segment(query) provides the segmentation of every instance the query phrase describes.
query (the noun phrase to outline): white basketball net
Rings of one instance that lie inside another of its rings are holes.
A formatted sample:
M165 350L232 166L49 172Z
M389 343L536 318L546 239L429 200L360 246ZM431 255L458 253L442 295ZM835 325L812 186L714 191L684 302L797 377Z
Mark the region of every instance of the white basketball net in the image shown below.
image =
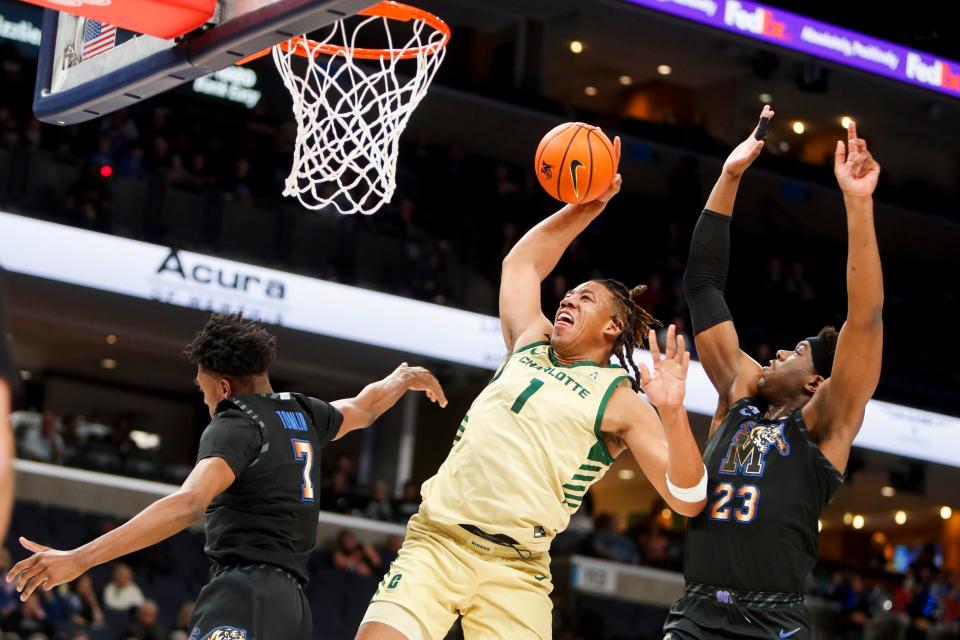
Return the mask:
M284 196L295 196L307 209L318 210L332 205L342 214L372 214L391 199L395 191L399 140L411 115L425 95L444 57L446 47L438 46L445 36L422 20L394 23L410 29L411 35L404 45L395 48L388 18L372 16L349 29L343 20L334 23L327 38L312 44L306 41L298 47L310 54L304 57L275 45L272 52L273 59L292 98L297 134L291 171L285 182ZM378 60L363 60L353 56L358 35L366 28L376 30L379 23L386 38L383 56ZM318 48L326 44L343 45L343 51L331 56ZM399 58L400 53L423 47L416 57L404 60ZM398 75L401 69L411 76L405 81ZM294 68L295 62L306 69L299 72Z

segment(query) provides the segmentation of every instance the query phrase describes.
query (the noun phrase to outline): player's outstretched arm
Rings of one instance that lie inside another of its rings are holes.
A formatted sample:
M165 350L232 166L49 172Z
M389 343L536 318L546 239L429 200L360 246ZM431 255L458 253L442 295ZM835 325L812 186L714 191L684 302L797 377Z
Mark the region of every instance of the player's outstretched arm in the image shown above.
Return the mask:
M619 192L622 182L621 176L617 174L607 192L595 201L580 205L567 205L535 226L520 239L503 261L499 299L499 311L504 339L508 350L513 351L515 347L539 340L551 331L551 323L544 315L541 308L540 291L541 282L551 273L570 244L605 208L611 199ZM616 137L614 144L618 165L620 156L620 140Z
M10 519L14 496L15 473L13 467L13 460L15 456L15 448L10 417L16 377L6 338L7 333L5 323L3 306L5 301L5 271L0 266L0 541L5 540Z
M861 427L866 405L878 386L882 356L883 330L882 312L884 295L881 264L874 224L872 195L876 187L881 169L868 150L866 141L858 137L855 122L848 127L847 148L838 140L835 159L835 173L844 198L848 227L848 255L846 273L848 307L846 319L838 337L831 376L819 386L812 399L804 409L804 418L809 427L824 434L820 449L837 469L845 470L851 445Z
M222 458L211 457L200 460L184 483L176 492L153 503L123 525L76 549L63 551L52 549L21 537L19 543L34 554L18 563L6 574L6 582L15 582L23 602L38 588L48 591L61 584L71 581L92 567L155 544L181 531L202 517L212 499L228 488L235 481L235 474Z
M692 432L684 405L685 383L690 357L682 335L677 336L674 325L669 325L665 357L661 358L654 331L651 331L650 342L655 370L652 376L646 366L641 365L642 386L648 398L657 408L659 416L650 404L630 389L620 388L612 396L601 427L603 431L614 434L624 442L654 487L674 511L689 517L698 515L705 506L707 479L701 453Z
M5 540L13 502L15 475L14 477L13 460L15 451L12 427L10 420L11 396L10 387L4 379L0 376L0 540ZM5 340L4 334L0 331L0 340ZM4 348L0 344L0 349Z
M410 366L406 363L402 364L384 379L366 386L356 397L338 400L331 403L343 416L343 421L335 439L339 439L351 431L368 427L381 415L389 409L409 390L425 392L429 400L443 407L447 407L447 400L440 384L430 371L422 367Z
M734 149L725 161L722 172L710 195L692 236L690 251L683 279L683 288L691 314L698 354L708 376L720 395L717 416L725 415L729 403L752 393L761 369L759 365L740 350L737 334L724 296L730 256L730 222L741 177L762 151L767 124L774 115L769 106L764 106L758 126L751 135ZM719 419L715 416L714 425L719 424Z

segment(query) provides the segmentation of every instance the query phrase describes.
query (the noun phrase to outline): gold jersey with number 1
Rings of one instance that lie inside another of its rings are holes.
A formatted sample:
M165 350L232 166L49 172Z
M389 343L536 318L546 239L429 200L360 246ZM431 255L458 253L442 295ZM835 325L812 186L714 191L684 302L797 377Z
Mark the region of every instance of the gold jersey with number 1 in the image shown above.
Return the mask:
M535 552L547 551L553 538L566 527L572 514L578 509L588 488L603 476L613 460L602 438L600 429L606 404L617 387L631 385L623 367L585 362L561 365L547 341L530 344L512 353L491 382L475 400L457 431L451 452L435 476L423 484L421 513L428 521L451 525L471 524L490 534L510 536L522 548Z

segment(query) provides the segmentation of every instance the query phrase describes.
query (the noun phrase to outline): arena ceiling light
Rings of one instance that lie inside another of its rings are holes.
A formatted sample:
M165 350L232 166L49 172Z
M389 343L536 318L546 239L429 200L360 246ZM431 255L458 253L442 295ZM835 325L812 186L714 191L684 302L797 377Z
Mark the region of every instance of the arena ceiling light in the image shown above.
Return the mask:
M794 121L792 124L792 129L795 134L802 135L806 130L806 126L804 122L800 121Z
M772 93L764 92L759 94L758 98L760 102L764 104L768 104L772 103L773 99Z
M657 67L657 71L660 75L664 75L664 76L672 74L672 67L666 64L662 64Z
M107 344L110 345L115 345L118 341L118 337L114 334L108 334L105 339Z
M905 524L907 520L907 515L905 511L900 510L895 513L894 518L896 524L901 525Z
M859 530L863 528L865 524L865 520L863 516L858 514L853 517L852 524L853 528Z
M623 469L618 472L619 479L624 480L630 480L634 479L635 475L634 471L630 469Z
M949 520L952 516L953 512L951 507L947 506L943 506L940 510L940 517L945 520Z
M584 93L588 96L593 97L598 95L598 90L595 86L589 85L584 88Z
M118 364L116 360L111 358L103 358L100 362L102 368L109 370L113 370L117 368Z
M624 86L628 86L632 84L633 80L631 76L627 75L621 75L619 78L619 83Z
M892 497L896 495L896 490L891 486L885 486L881 488L881 495L885 497Z
M841 126L845 129L849 128L850 124L855 121L849 116L843 115L840 120Z
M584 46L582 42L578 40L572 40L569 45L570 51L575 54L579 54L583 52Z

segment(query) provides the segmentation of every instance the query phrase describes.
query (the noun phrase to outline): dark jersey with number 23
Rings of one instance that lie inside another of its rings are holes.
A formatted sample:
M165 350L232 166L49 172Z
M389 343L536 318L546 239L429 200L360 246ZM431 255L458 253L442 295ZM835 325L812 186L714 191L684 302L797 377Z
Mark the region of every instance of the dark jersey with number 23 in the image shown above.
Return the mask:
M201 436L197 461L210 457L223 458L236 475L236 482L212 501L206 512L206 554L220 565L270 564L287 570L306 582L307 578L306 563L314 547L318 523L320 478L319 453L336 435L343 420L342 414L325 402L294 392L230 397L220 403L212 420Z
M818 518L844 477L824 456L806 428L800 409L781 421L763 420L765 405L753 398L744 398L734 403L718 429L709 440L704 456L709 481L707 508L698 516L690 520L685 543L685 578L687 582L743 591L802 593L806 577L815 565L818 542Z

